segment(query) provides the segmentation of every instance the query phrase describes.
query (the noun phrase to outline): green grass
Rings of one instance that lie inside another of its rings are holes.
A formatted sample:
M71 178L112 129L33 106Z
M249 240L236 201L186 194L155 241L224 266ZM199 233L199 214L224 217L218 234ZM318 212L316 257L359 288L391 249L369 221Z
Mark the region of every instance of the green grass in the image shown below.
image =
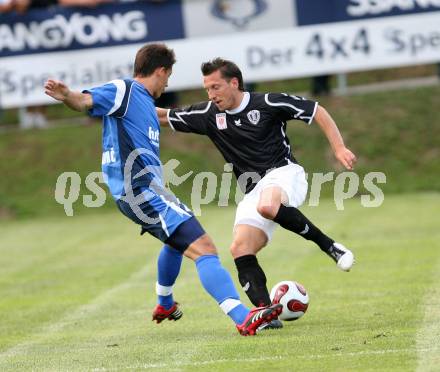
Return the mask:
M259 259L267 273L269 287L281 280L292 279L302 282L308 290L311 300L308 313L297 322L287 323L282 331L269 331L256 337L240 337L230 321L200 287L193 263L186 259L175 290L176 299L181 302L185 316L179 321L152 324L149 313L154 305L155 259L161 244L150 237L140 237L136 226L115 211L98 215L89 210L82 216L3 222L0 237L0 371L44 371L203 370L228 371L235 370L356 371L391 370L396 371L435 370L440 354L438 298L440 278L440 234L438 227L439 193L386 195L384 204L378 208L361 208L358 198L347 202L345 211L336 211L332 200L324 200L318 208L303 208L306 214L332 236L352 247L358 261L351 273L343 273L312 244L279 229L272 243L260 253ZM210 207L204 210L201 221L217 243L223 263L236 278L232 260L228 252L234 209Z

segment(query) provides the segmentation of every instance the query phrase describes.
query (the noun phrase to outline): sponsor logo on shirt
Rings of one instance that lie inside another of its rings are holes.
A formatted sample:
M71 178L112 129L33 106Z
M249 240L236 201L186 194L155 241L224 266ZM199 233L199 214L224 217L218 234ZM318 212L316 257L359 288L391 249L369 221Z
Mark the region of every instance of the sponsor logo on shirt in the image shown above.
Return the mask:
M154 130L150 127L149 126L148 132L148 136L152 144L157 147L159 146L159 130Z
M219 113L217 114L216 115L216 124L218 129L221 130L227 129L226 113Z
M103 152L102 157L102 163L103 165L112 163L116 162L116 158L114 148L110 148L109 150Z
M260 119L260 111L258 110L253 110L249 112L248 111L247 116L249 120L253 125L257 125Z
M239 118L238 120L234 120L235 125L237 126L241 126L242 124L241 125L241 121Z

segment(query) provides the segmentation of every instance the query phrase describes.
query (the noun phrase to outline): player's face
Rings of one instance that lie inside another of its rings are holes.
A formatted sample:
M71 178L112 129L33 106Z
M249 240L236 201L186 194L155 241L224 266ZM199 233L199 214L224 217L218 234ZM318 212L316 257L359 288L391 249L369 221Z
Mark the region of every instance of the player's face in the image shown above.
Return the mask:
M217 106L220 111L229 110L236 108L240 103L240 91L238 88L238 80L234 78L228 81L221 77L221 72L218 70L211 74L204 76L204 86L207 92L209 100L211 100Z
M172 68L168 69L162 68L159 71L158 82L158 86L159 84L157 91L154 98L158 98L165 90L165 89L168 85L168 80L172 73Z

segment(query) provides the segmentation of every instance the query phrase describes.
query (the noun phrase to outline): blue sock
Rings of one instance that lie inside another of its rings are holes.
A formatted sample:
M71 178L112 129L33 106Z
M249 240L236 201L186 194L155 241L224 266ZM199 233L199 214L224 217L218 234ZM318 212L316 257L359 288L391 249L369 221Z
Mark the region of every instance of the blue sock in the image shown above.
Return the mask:
M172 292L172 288L178 275L179 274L183 256L180 252L165 244L159 254L157 265L158 270L158 274L156 286L156 292L158 296L158 303L166 309L170 309L174 303Z
M222 266L217 255L204 255L195 260L196 265L201 283L205 289L217 302L225 313L237 324L242 324L249 312L249 311L241 302L237 291L229 274Z

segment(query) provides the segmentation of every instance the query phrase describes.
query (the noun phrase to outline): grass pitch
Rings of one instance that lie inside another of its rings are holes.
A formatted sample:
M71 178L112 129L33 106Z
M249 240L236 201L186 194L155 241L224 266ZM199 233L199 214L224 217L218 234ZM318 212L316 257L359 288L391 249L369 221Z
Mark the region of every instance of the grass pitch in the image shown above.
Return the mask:
M341 371L356 370L435 371L440 361L440 234L438 226L439 193L387 196L381 208L361 208L359 200L349 201L344 212L337 212L332 201L325 201L317 208L303 208L304 212L325 231L355 251L357 263L351 273L343 273L311 243L278 229L273 242L261 252L259 259L267 274L269 287L281 280L294 279L305 285L311 298L307 314L297 322L285 323L284 330L264 332L255 337L241 337L211 298L206 295L199 284L193 262L185 260L175 290L175 297L182 305L184 316L177 322L165 322L157 326L150 319L154 304L155 260L161 243L149 237L140 237L136 226L117 212L68 218L2 223L0 238L0 371L37 370L63 371L186 370L244 371L291 370ZM233 208L206 208L200 220L218 244L222 261L237 281L234 266L227 248L231 240Z

